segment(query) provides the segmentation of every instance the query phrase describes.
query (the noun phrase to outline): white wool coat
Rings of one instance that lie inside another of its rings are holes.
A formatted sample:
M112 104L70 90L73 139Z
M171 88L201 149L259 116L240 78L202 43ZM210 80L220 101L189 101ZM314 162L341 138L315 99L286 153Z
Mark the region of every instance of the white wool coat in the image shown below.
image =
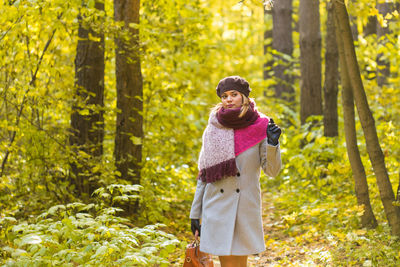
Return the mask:
M279 143L277 146L268 145L266 137L261 142L238 155L235 159L238 172L236 176L230 177L211 183L206 183L198 180L195 194L190 213L190 219L201 219L200 251L220 256L229 255L248 255L260 253L265 250L264 237L262 223L261 193L259 180L260 179L261 167L266 175L274 177L278 174L281 168L281 160Z

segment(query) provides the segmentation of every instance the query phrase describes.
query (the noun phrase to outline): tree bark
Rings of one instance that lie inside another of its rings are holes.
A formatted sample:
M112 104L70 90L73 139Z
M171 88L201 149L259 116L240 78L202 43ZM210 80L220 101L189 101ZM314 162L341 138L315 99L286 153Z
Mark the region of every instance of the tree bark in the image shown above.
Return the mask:
M369 15L367 24L364 26L363 30L364 36L367 36L372 34L376 34L377 32L377 21L376 16L370 16Z
M358 36L357 21L357 17L353 16L350 15L350 23L352 32L353 40L358 40ZM354 2L352 3L359 1L357 0L351 0L351 2Z
M117 170L121 173L121 178L129 181L135 184L140 184L142 153L142 148L141 141L143 137L143 119L142 115L143 109L143 105L142 78L140 60L139 37L139 30L134 25L139 25L139 18L140 0L114 0L114 13L115 21L124 23L116 41L117 46L116 51L116 75L117 97L117 105L118 111L117 115L115 145L115 152L114 150Z
M377 82L378 86L382 86L385 85L390 74L390 63L387 59L383 58L385 57L382 53L378 53L376 61L377 61ZM385 37L385 35L390 33L389 25L386 26L388 27L382 27L378 21L376 24L376 33L378 42L382 45L386 45L387 40ZM384 17L390 12L393 7L387 2L379 3L379 1L378 0L377 9L378 9L380 14Z
M282 54L292 56L293 49L292 32L292 0L280 0L275 2L272 11L273 23L272 38L272 47L276 52L274 61L279 61L274 67L274 78L277 82L275 86L275 96L279 98L284 99L291 102L294 101L294 89L292 85L293 80L290 74L284 72L290 68L290 62L283 57Z
M76 50L75 69L76 104L72 107L71 122L71 132L69 140L70 144L77 155L76 161L71 162L70 167L74 177L72 182L75 184L78 195L86 194L88 197L97 187L95 179L96 174L91 171L94 163L99 164L103 151L104 127L103 109L104 105L104 34L95 31L87 25L83 25L83 20L79 16L78 42ZM95 8L100 11L104 10L104 3L99 1L95 1ZM80 156L78 151L82 151L89 155L88 158Z
M375 173L380 194L384 209L386 215L393 234L399 236L400 234L400 207L394 206L393 203L395 200L392 186L386 168L384 158L376 131L374 119L370 110L363 86L352 38L346 6L343 0L333 0L336 19L338 21L339 33L342 37L342 43L350 81L357 109L365 137L367 150L373 169Z
M264 9L264 24L266 28L264 32L264 47L263 45L264 53L263 76L264 81L271 79L271 77L270 73L272 69L273 63L273 61L269 59L269 53L271 53L272 47L271 41L272 37L272 31L268 26L266 22L267 21L266 17L271 15L271 11L269 10ZM265 88L264 92L264 96L268 96L267 92L268 88Z
M339 73L338 72L338 52L335 35L335 26L334 19L333 8L331 3L327 3L327 15L328 13L326 24L327 31L326 35L325 56L325 73L324 96L324 102L325 100L324 109L324 136L331 137L338 136L338 115L337 106L338 84Z
M319 0L300 0L299 13L300 47L301 87L300 106L300 115L301 123L304 124L309 116L314 115L322 115L321 77L321 46L320 25L319 4Z
M398 182L399 180L396 196L396 200L398 206L400 203L400 171L399 173L399 177Z
M364 209L364 213L361 217L361 221L362 227L374 228L378 225L372 209L370 202L368 185L365 170L360 155L357 142L354 106L354 100L346 63L340 32L336 29L337 45L339 50L340 72L342 88L342 100L344 123L344 127L347 152L352 170L355 184L355 192L358 205L362 205Z

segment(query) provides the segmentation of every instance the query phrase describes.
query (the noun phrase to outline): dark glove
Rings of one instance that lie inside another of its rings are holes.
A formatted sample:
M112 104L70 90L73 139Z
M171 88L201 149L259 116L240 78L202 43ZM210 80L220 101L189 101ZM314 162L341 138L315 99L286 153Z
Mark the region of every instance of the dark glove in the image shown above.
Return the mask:
M200 221L199 219L191 219L191 229L193 234L195 235L196 229L198 232L198 236L200 236L200 232L201 228Z
M272 118L270 118L267 129L267 138L268 144L274 145L275 147L278 143L278 140L281 134L281 130L274 122Z

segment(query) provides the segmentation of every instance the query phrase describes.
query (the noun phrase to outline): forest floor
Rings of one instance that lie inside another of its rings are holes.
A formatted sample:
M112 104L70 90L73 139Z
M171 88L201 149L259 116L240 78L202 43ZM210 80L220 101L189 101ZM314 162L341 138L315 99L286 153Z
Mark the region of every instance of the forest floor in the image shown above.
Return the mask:
M263 195L263 215L264 237L266 246L266 250L257 256L250 256L248 262L248 266L326 266L329 261L330 256L329 247L329 243L324 240L319 238L317 234L314 238L305 240L303 236L292 236L284 230L288 228L283 217L285 212L276 208L272 200L273 196L271 192L265 192Z

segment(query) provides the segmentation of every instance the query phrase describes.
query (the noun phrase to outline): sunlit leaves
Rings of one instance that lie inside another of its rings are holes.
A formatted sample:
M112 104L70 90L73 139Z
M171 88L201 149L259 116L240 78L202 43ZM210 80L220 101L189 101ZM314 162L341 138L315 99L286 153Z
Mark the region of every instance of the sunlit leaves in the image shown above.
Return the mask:
M191 1L187 0L141 1L141 23L128 26L139 30L143 78L144 138L132 136L133 143L143 145L142 185L121 185L114 178L121 175L115 170L113 159L116 109L114 37L121 35L122 23L113 23L113 1L105 0L105 12L95 13L93 0L85 1L85 8L80 0L29 1L19 0L8 6L7 1L0 1L0 108L0 160L4 160L4 151L9 150L10 156L0 183L0 245L4 256L17 259L22 265L30 263L35 256L39 265L84 265L134 264L170 266L166 258L177 251L175 238L150 227L144 229L128 227L132 222L117 216L123 212L119 205L140 202L141 212L135 223L143 225L161 221L168 225L168 230L184 239L190 234L187 215L194 192L197 172L197 159L201 143L201 135L207 122L209 109L219 101L214 90L220 78L237 73L250 81L259 109L274 119L283 129L281 140L283 168L277 179L262 178L263 188L276 189L274 220L271 225L280 236L274 239L271 232L265 237L266 245L279 250L278 264L288 265L291 243L299 247L295 255L307 255L310 265L376 265L382 262L392 267L399 258L398 246L385 225L375 230L358 229L361 210L356 203L350 166L347 159L343 133L334 139L323 137L321 124L300 126L297 110L273 98L274 78L263 81L262 66L264 62L263 47L263 31L272 24L267 15L264 23L263 1ZM384 16L378 13L375 1L346 1L358 31L357 54L368 98L375 120L391 181L397 186L400 152L400 96L398 92L400 85L399 65L400 59L399 16L396 10ZM85 15L82 22L105 34L105 51L106 65L104 106L105 132L103 159L96 160L82 150L75 158L68 147L69 123L72 105L77 105L85 116L97 107L80 105L81 99L74 99L74 65L79 13ZM83 203L73 197L74 187L68 183L70 162L84 167L89 160L95 163L86 169L85 174L96 174L102 187L89 197L94 203ZM365 152L365 143L356 117L360 148L370 187L372 204L379 220L385 222L372 169ZM376 16L381 26L387 25L391 32L377 41L375 35L365 36L363 32L370 16ZM378 87L375 78L379 65L375 62L378 53L391 62L387 86ZM294 50L290 71L294 77L299 76L298 32L293 32ZM35 83L29 85L45 46L54 30L55 34L40 64ZM25 94L26 102L18 124L18 112ZM298 19L298 1L294 1L294 25ZM10 135L14 130L17 135L10 146ZM321 18L325 19L325 10L321 4ZM314 248L306 245L317 243L322 246ZM20 218L31 218L30 222L23 223ZM298 78L293 85L298 91ZM48 257L54 257L54 261L49 263Z
M127 220L116 216L111 212L103 210L97 205L97 214L79 213L73 212L68 216L59 214L51 219L44 219L50 215L57 215L53 212L62 208L58 206L48 210L45 216L38 217L36 223L27 224L23 222L12 227L5 228L4 220L0 222L0 234L2 234L2 241L7 242L8 246L1 247L1 254L0 263L15 264L30 263L35 262L41 265L55 264L60 265L85 264L98 265L108 265L117 262L121 265L146 266L163 263L167 263L168 253L174 250L179 242L171 235L158 229L164 225L149 225L142 228L134 228L126 226ZM73 207L85 208L83 203L75 203Z

